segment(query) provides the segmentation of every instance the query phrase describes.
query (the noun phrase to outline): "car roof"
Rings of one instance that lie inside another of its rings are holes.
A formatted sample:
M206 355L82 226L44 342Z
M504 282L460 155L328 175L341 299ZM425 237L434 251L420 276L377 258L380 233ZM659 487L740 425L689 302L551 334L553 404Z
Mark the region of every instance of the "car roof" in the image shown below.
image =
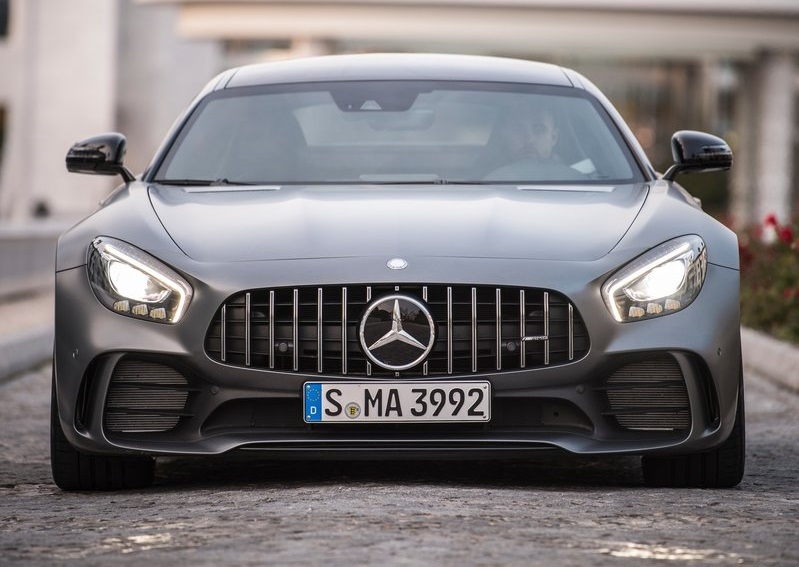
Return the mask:
M442 80L508 82L517 82L570 87L574 86L566 70L556 65L515 59L483 56L436 54L358 54L315 57L243 66L232 70L227 80L216 88L232 88L261 85L352 80Z

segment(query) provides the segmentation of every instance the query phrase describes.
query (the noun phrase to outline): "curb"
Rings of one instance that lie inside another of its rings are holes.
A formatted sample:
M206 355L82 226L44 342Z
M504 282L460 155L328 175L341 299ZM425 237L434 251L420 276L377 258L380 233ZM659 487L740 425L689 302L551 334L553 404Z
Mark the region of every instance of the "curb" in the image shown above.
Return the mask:
M780 341L760 332L746 328L741 328L744 368L753 370L765 378L799 394L799 347Z
M0 383L18 374L28 370L52 358L54 329L49 325L38 329L35 329L0 339Z

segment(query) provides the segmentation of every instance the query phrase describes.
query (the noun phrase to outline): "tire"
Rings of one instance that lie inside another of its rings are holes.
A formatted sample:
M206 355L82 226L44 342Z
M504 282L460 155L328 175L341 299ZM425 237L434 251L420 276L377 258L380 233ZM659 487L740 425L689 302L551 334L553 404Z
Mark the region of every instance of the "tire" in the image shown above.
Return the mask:
M54 387L51 396L51 416L50 439L52 476L55 484L63 490L70 491L115 490L147 487L152 484L154 477L154 459L149 457L123 457L86 454L75 449L66 438L60 423Z
M650 487L697 488L730 488L738 485L743 477L745 465L745 414L743 380L742 375L740 379L735 421L731 434L726 441L716 448L707 452L672 456L643 456L642 465L645 484Z

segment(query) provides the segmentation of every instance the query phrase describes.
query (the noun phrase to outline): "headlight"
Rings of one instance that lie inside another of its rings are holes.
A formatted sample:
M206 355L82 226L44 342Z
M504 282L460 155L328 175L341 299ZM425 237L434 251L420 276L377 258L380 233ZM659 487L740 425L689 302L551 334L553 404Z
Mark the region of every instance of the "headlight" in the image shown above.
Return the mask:
M654 248L630 263L614 274L602 287L602 296L610 312L617 321L626 322L652 318L676 312L688 306L697 296L705 279L707 268L707 255L704 241L699 236L691 235L669 241Z
M106 237L97 237L89 247L88 274L94 293L102 304L113 311L136 318L166 323L178 323L183 316L192 298L192 289L188 282L173 270L148 254L126 243Z

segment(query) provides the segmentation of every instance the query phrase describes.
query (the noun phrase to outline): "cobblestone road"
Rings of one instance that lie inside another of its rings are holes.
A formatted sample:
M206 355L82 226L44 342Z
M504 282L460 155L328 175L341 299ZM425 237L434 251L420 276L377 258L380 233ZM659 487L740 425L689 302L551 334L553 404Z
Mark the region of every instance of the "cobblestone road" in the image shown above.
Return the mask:
M0 386L0 564L5 565L305 565L526 565L569 566L642 565L646 559L673 565L799 566L799 398L754 376L747 376L748 432L748 471L741 486L731 490L656 490L643 487L637 458L541 460L529 464L454 463L271 463L251 456L159 460L156 486L148 490L110 493L64 493L51 484L48 457L49 370L43 368Z

